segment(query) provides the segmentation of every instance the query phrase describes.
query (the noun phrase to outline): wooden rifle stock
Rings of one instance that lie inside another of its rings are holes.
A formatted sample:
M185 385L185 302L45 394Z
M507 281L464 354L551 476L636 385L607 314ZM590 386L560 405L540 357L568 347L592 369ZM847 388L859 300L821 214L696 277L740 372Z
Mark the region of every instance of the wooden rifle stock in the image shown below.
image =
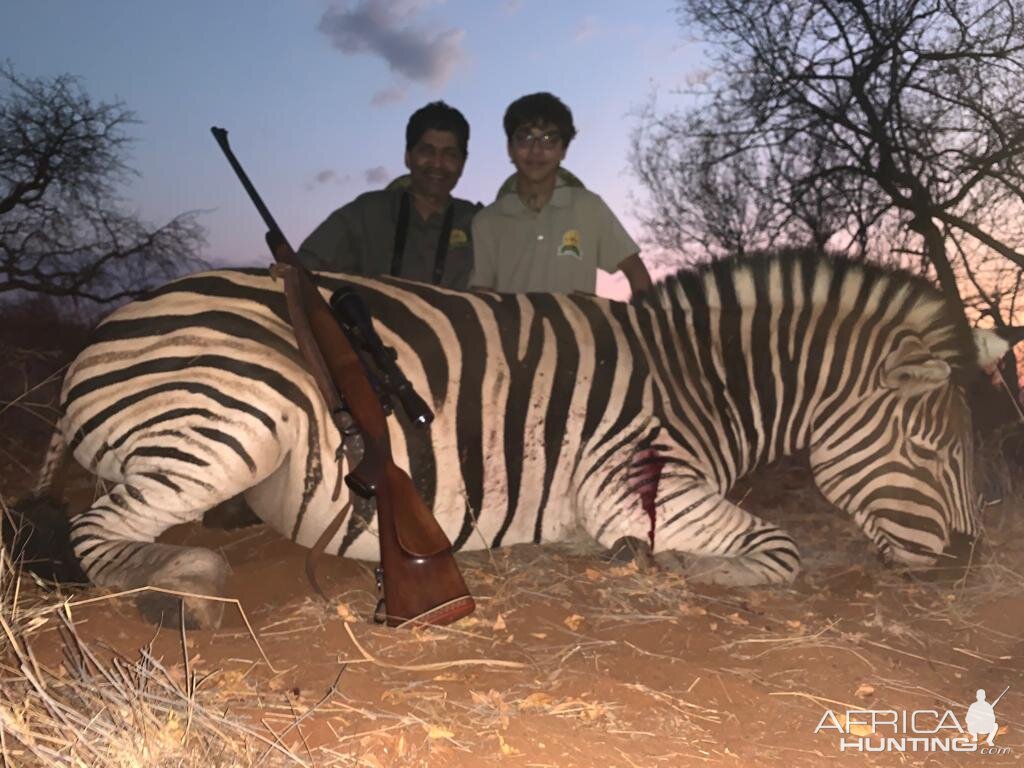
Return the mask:
M393 462L386 416L360 359L323 296L316 287L308 270L302 265L230 149L224 128L210 129L268 227L267 241L284 277L289 308L299 347L340 432L344 435L343 408L350 414L363 439L363 458L345 479L352 490L372 492L376 499L386 623L392 626L408 623L448 624L470 613L476 608L453 556L450 541L420 497L409 475Z

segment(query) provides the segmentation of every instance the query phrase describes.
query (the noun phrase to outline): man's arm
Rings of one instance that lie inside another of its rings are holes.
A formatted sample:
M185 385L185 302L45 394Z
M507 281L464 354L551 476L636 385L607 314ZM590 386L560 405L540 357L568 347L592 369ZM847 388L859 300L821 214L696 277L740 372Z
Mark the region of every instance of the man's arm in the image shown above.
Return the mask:
M494 290L496 286L496 261L497 255L495 245L482 215L479 211L474 217L471 223L474 265L469 284L471 288L480 288L490 290Z
M599 268L611 273L621 271L627 278L633 296L652 287L652 282L649 274L639 255L639 247L626 231L619 220L603 200L598 195L591 195L588 199L592 220L597 222L598 230L598 250L597 263Z
M641 259L638 253L634 253L619 263L618 270L624 273L629 283L631 291L631 295L635 296L642 292L650 289L653 284L647 268Z

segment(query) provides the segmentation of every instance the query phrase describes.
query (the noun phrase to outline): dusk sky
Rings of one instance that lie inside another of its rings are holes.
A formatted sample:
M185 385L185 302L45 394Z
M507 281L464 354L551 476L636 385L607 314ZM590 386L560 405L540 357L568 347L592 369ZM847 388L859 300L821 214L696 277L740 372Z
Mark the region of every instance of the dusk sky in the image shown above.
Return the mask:
M642 235L635 213L644 192L629 171L629 138L638 121L634 113L655 93L662 108L680 104L676 90L703 65L699 48L678 26L674 2L553 2L549 0L394 0L131 3L34 1L7 5L0 33L0 54L24 77L51 77L65 72L80 76L87 91L98 100L121 99L139 118L129 163L142 175L126 190L127 205L157 223L185 210L199 210L210 241L204 257L213 264L267 264L262 224L209 133L211 124L227 128L235 151L294 247L331 211L365 190L379 188L403 171L404 131L409 114L427 101L442 99L463 111L471 125L470 156L456 195L488 204L511 169L500 120L508 103L526 93L549 89L571 106L579 132L564 164L607 201L637 241ZM599 280L599 293L622 296L626 291L625 280Z

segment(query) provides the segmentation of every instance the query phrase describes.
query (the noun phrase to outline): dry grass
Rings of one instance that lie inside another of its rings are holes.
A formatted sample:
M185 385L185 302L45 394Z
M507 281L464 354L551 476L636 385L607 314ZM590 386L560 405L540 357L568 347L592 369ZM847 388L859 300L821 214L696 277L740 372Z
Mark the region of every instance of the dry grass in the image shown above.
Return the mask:
M128 768L136 766L232 766L254 764L262 757L265 765L307 765L306 761L238 719L225 714L217 702L216 674L191 670L185 654L182 665L169 667L145 647L134 661L107 649L96 650L80 639L64 596L41 584L27 581L4 550L0 550L0 733L0 750L5 766L87 766L91 768ZM39 663L33 651L34 635L55 625L61 636L65 662L55 670Z

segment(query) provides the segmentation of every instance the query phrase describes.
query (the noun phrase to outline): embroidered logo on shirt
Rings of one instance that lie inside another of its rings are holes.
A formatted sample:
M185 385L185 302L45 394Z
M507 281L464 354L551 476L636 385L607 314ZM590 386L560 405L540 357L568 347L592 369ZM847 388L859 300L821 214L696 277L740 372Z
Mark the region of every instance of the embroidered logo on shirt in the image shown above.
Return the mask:
M456 248L465 247L468 243L468 234L463 230L455 227L451 232L449 242L449 248Z
M580 245L580 234L578 230L574 229L566 230L563 236L562 241L557 253L558 256L571 256L577 259L581 259L582 255Z

